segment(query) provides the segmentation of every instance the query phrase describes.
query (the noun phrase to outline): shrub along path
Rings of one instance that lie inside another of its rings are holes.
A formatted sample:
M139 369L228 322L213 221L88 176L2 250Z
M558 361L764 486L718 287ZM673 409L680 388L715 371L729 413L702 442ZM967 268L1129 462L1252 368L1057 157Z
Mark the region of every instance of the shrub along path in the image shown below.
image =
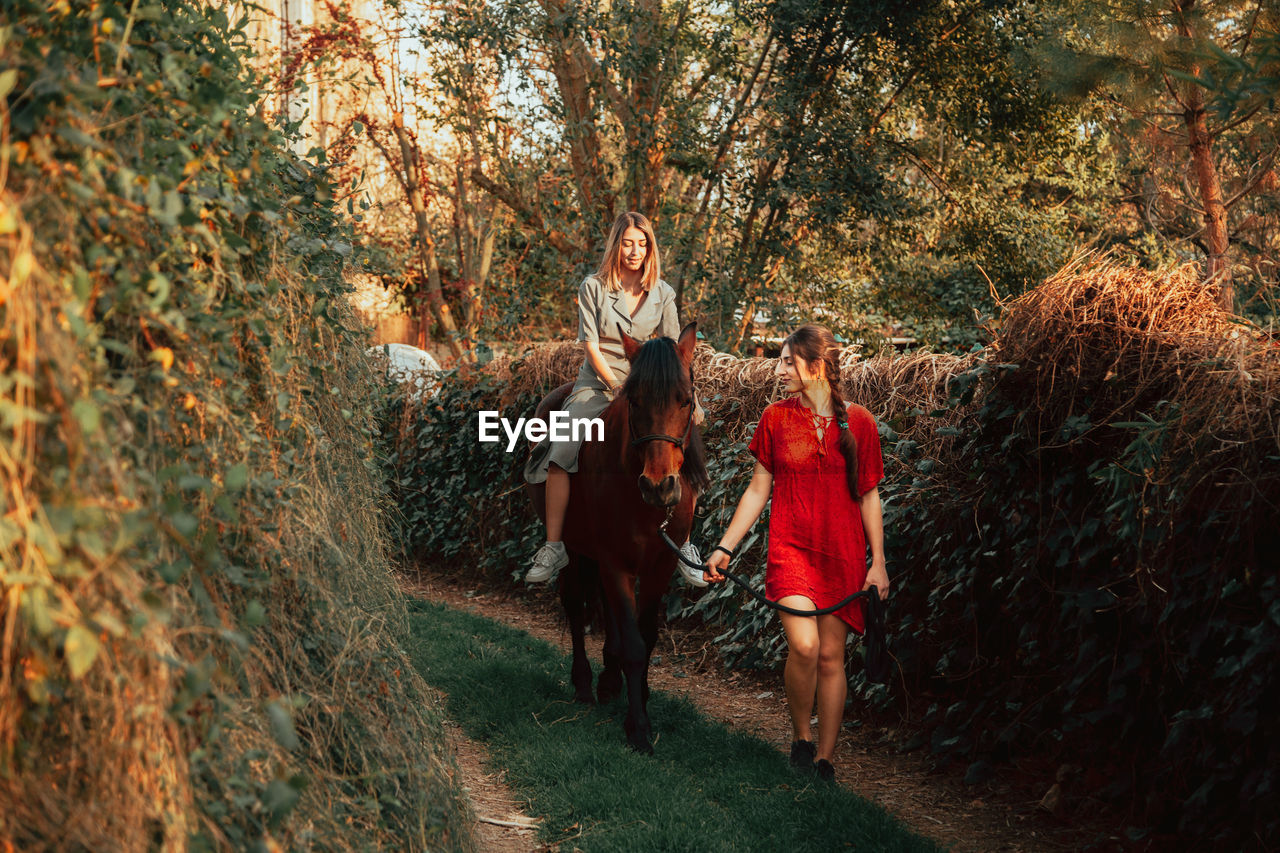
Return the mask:
M520 630L471 613L420 600L411 603L411 658L429 683L445 692L448 713L470 736L486 743L493 760L506 768L509 782L545 820L544 839L588 851L650 850L699 851L787 850L819 853L839 849L887 851L934 851L939 849L875 805L839 786L823 785L790 772L783 757L768 743L705 719L687 699L655 691L650 700L657 740L654 758L631 752L621 734L622 702L608 707L582 706L567 699L565 656L560 650Z
M837 756L838 781L906 821L915 832L928 836L955 851L1056 851L1080 849L1104 833L1097 820L1078 814L1061 821L1037 807L1041 792L1018 789L1015 774L1003 767L994 780L978 785L964 785L957 774L932 773L921 753L902 753L893 746L903 735L850 720ZM778 752L786 751L789 730L779 674L723 671L705 637L689 633L678 626L663 630L650 678L655 689L687 697L699 710L739 731L762 737ZM476 587L477 579L432 571L404 583L409 594L482 614L525 630L568 654L568 634L558 616L558 605L549 590ZM561 689L548 695L560 702L568 698L567 661L550 670ZM613 708L601 727L621 741L619 711ZM598 665L598 639L588 634L588 650ZM521 788L516 799L532 796ZM558 705L573 712L574 705Z

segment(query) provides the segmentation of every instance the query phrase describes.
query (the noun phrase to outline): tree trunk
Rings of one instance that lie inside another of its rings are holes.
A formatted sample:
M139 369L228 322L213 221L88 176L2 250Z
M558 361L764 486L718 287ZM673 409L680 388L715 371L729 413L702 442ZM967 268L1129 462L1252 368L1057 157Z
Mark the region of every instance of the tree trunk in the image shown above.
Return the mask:
M583 209L602 225L587 224L586 233L595 233L613 221L616 201L604 175L604 157L596 118L595 97L602 74L586 46L579 37L567 30L573 17L564 0L541 0L546 16L546 41L554 47L551 58L551 69L560 93L564 111L565 134L570 146L570 159Z
M1205 243L1207 251L1206 276L1211 286L1218 287L1219 303L1227 311L1234 310L1234 290L1228 254L1229 240L1226 212L1218 172L1213 157L1211 136L1208 130L1203 90L1196 82L1187 82L1183 116L1187 127L1192 167L1198 182L1205 226ZM1184 38L1191 39L1192 34L1184 14L1191 11L1195 4L1195 0L1174 1L1174 10L1178 15L1178 31ZM1192 77L1199 77L1202 69L1197 61L1187 70Z
M419 247L419 258L427 284L427 298L433 314L447 337L451 352L461 361L473 361L469 347L465 346L449 307L443 296L436 253L436 245L430 229L421 189L421 181L415 147L404 126L402 113L395 113L393 121L393 128L400 147L406 193L414 215Z
M630 76L625 116L620 116L628 142L627 157L630 161L629 207L656 220L660 213L660 176L665 160L665 148L659 140L658 130L664 122L660 94L663 59L658 29L662 15L661 0L637 0L632 7L633 23L631 30L632 53L641 61Z
M477 341L482 311L482 295L489 262L481 256L484 251L472 201L467 191L467 179L461 153L455 165L453 212L454 231L457 248L460 291L463 297L462 319L468 341Z
M773 45L774 32L770 29L748 82L743 88L734 106L733 111L724 127L714 160L704 184L701 202L689 232L695 247L687 253L681 265L675 287L677 311L684 312L684 289L687 271L691 263L695 264L701 262L709 242L709 235L698 244L699 235L705 226L710 199L718 184L729 149L738 137L741 121L748 110L747 106L753 95L763 67ZM764 77L766 83L771 76L771 72Z

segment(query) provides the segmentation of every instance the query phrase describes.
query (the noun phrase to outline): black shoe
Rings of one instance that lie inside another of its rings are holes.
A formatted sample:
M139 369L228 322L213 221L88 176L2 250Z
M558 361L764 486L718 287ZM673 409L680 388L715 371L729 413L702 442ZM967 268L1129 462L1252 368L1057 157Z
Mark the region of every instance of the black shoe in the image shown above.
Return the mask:
M835 774L834 767L831 762L825 759L819 759L814 765L815 773L821 781L828 782L835 782Z
M796 769L806 771L812 771L814 766L815 746L810 740L798 740L791 743L790 766Z

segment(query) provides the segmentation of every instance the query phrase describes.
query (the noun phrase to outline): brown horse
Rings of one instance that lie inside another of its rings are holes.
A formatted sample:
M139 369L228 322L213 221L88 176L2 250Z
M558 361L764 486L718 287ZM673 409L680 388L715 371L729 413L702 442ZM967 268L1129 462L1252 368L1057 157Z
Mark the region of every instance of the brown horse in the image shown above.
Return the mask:
M605 619L604 668L598 679L598 701L606 703L622 694L624 675L629 707L624 726L628 741L638 751L653 753L652 732L647 712L649 659L657 638L663 599L676 565L676 557L661 539L658 528L666 521L668 534L677 542L684 542L690 532L696 496L708 486L702 441L693 419L694 389L690 365L696 340L696 323L684 328L677 343L662 337L642 344L622 335L631 372L616 398L604 412L604 441L583 442L565 519L564 540L571 561L560 577L560 595L570 623L573 646L572 680L578 702L592 702L591 668L585 653L584 632L592 601L602 599ZM536 416L544 419L561 406L572 386L572 382L557 389L539 404ZM545 488L541 484L529 487L538 514L545 519Z

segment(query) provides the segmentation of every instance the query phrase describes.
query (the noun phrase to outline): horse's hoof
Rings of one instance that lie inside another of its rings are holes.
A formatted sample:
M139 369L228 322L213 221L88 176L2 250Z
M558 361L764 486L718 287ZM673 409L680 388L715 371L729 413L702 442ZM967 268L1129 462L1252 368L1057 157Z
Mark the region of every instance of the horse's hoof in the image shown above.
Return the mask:
M642 754L650 756L654 756L654 748L652 744L647 742L642 742L638 743L634 741L629 741L631 748L635 751Z
M598 699L601 704L609 704L621 695L623 686L622 681L620 676L616 678L609 677L603 673L598 680L597 689L597 693Z
M630 747L644 756L652 756L653 752L653 740L649 738L649 734L642 734L637 731L628 731L627 736L627 743L632 746Z
M584 690L577 690L575 693L575 701L579 703L589 705L595 703L595 699L589 687Z
M654 755L654 750L649 726L638 726L629 721L625 721L624 726L629 744L634 751L647 755Z

